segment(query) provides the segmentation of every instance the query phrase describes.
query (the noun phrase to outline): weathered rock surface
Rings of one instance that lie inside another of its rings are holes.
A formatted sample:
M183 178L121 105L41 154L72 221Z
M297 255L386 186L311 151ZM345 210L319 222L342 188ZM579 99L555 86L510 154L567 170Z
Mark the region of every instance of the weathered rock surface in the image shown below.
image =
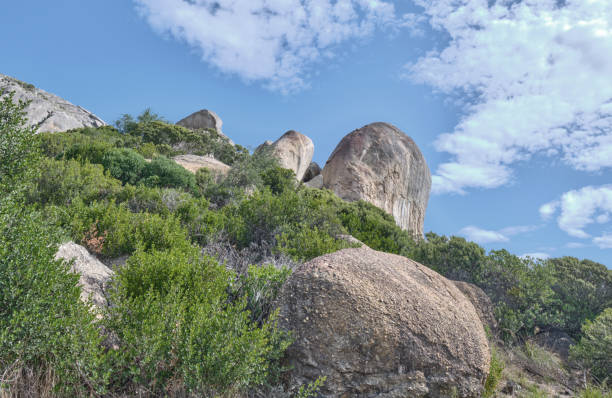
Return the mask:
M214 129L222 136L228 139L228 141L233 145L235 144L230 138L223 134L222 129L223 122L221 118L214 112L206 109L202 109L202 110L195 112L188 116L182 119L178 122L176 124L187 128L192 130L205 129Z
M490 299L484 291L477 286L473 284L461 281L452 281L459 290L465 295L475 308L479 318L484 325L488 326L491 332L495 333L498 327L496 319L494 315L494 307Z
M310 138L298 132L291 130L286 133L273 143L267 141L258 147L254 153L259 153L263 151L269 151L271 155L277 158L281 167L293 170L298 181L302 181L307 170L311 163L314 152L314 144Z
M0 74L0 92L4 91L5 95L11 92L15 92L14 101L22 100L31 102L26 108L26 117L30 126L37 126L38 132L59 132L77 128L88 127L99 127L107 124L105 122L92 113L57 96L8 76Z
M322 170L321 169L319 165L315 162L311 162L306 171L304 175L302 180L303 182L307 182L320 175Z
M412 231L417 237L423 236L423 224L431 186L431 174L422 153L412 139L395 127L386 123L373 123L354 131L343 138L329 158L322 172L325 187L333 191L340 197L349 201L365 200L393 215L397 224L403 229Z
M480 397L489 368L489 347L483 327L472 304L450 281L424 266L401 256L379 252L366 248L355 248L343 250L316 258L300 266L289 278L281 292L279 302L281 327L294 331L295 342L288 350L286 356L287 365L293 366L292 375L297 383L309 382L320 376L328 376L321 394L327 398L355 397L359 398L424 397Z
M319 175L304 183L307 186L311 188L322 189L323 187L323 179L322 175Z
M217 179L228 174L231 168L231 167L213 157L208 156L186 155L180 155L173 158L175 162L191 172L195 173L202 168L207 168L215 175Z
M114 272L88 252L87 249L72 242L68 242L60 246L55 259L64 259L68 261L74 260L71 271L80 275L79 282L82 288L81 299L85 302L89 302L90 298L92 304L99 308L102 308L108 305L104 292L108 283L113 275Z

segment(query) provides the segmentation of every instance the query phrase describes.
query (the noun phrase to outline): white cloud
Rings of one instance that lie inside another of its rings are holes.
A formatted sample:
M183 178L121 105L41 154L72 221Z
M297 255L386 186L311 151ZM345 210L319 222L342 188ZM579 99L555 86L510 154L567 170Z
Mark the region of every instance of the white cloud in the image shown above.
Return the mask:
M566 247L572 249L583 248L587 246L583 243L579 242L570 242L566 244Z
M526 253L520 256L520 258L525 259L529 258L536 259L544 260L549 258L551 257L550 254L541 252L537 252L533 253Z
M559 206L559 202L558 201L554 201L545 204L541 206L539 210L541 217L545 220L547 220L551 218L557 210Z
M608 222L612 211L612 185L605 185L597 187L589 186L577 190L574 190L564 193L559 200L543 205L540 209L540 213L549 218L557 213L557 208L560 213L557 219L558 227L571 236L584 239L591 238L591 235L585 229L590 225L596 223L603 224ZM612 235L606 234L593 238L593 243L602 248L612 248ZM553 209L549 212L541 209Z
M593 241L600 249L611 249L612 247L612 234L605 234L601 236L594 238Z
M301 89L307 85L305 78L309 66L323 57L336 45L347 40L364 37L372 33L376 27L391 24L395 27L417 28L418 18L410 14L396 19L393 2L383 0L139 0L134 0L140 12L156 31L169 34L175 38L184 41L201 52L203 59L224 72L238 75L248 81L264 81L267 87L285 92Z
M473 226L466 226L459 231L459 235L465 236L468 240L481 244L500 242L505 242L509 241L511 236L521 234L532 231L538 228L537 226L516 226L508 227L498 230L488 230Z
M558 0L497 0L491 7L488 0L417 0L429 17L433 27L449 33L449 45L440 52L433 51L407 67L409 77L415 81L431 85L442 92L460 94L473 100L466 107L466 114L452 132L439 136L435 143L436 149L451 154L450 161L439 166L433 180L433 191L439 193L449 192L464 193L467 188L494 188L512 181L512 165L538 153L548 155L558 154L565 163L578 170L595 171L612 166L612 40L612 2L608 0L566 0L562 6Z

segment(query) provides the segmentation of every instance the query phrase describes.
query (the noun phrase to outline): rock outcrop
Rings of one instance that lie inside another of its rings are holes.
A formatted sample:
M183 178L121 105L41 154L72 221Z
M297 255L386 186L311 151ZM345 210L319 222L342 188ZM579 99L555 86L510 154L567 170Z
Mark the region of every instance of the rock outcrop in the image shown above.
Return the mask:
M180 155L173 158L175 162L191 172L195 173L202 168L206 168L210 170L217 179L227 175L230 171L231 167L213 157L208 156L186 155Z
M333 191L340 197L349 201L365 200L393 215L397 224L403 229L412 231L417 237L422 237L424 219L431 186L431 174L422 153L412 139L395 127L386 123L373 123L354 131L343 138L329 158L322 172L324 187Z
M297 384L313 381L320 376L328 377L321 391L323 397L330 398L451 397L479 397L489 370L490 354L484 329L472 304L450 281L428 268L404 257L363 248L352 248L318 257L300 266L289 278L279 296L280 326L294 332L295 342L287 351L285 360L292 369L292 376Z
M63 259L69 261L73 260L71 271L80 275L79 283L82 288L81 299L85 302L89 302L90 298L92 304L99 308L102 308L108 305L104 291L114 272L88 252L87 249L72 242L68 242L60 246L56 255L56 259Z
M304 175L302 180L303 182L307 182L320 175L321 175L321 171L322 171L319 165L315 162L311 162L306 171Z
M264 151L268 152L273 156L278 159L281 167L293 170L298 181L302 181L307 170L311 163L314 152L314 144L310 138L298 132L291 130L282 135L279 139L272 143L267 141L258 147L254 153L260 153Z
M222 127L223 123L221 118L214 112L203 108L202 110L195 112L176 123L176 124L192 130L207 129L215 129L221 136L226 138L233 145L235 145L233 141L222 132Z
M65 100L55 95L8 76L0 74L0 92L6 95L10 92L14 92L14 101L22 100L31 102L25 109L27 121L30 126L36 126L38 132L59 132L77 128L88 127L99 127L107 124L95 115L79 106L76 106Z
M494 307L490 299L484 291L477 286L473 284L461 281L452 281L455 285L468 299L474 307L483 325L487 325L492 333L496 333L498 327L496 319L494 315Z

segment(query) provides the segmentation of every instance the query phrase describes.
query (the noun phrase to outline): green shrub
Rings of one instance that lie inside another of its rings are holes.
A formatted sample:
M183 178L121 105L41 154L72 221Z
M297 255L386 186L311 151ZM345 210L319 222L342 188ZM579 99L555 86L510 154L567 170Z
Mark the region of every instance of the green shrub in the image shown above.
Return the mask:
M40 215L19 209L1 199L0 210L0 373L3 377L6 389L15 396L37 396L50 392L57 396L79 396L96 395L104 392L106 375L102 362L101 340L94 316L80 300L80 289L77 284L78 276L70 273L67 263L53 259L57 249L57 233L46 225L45 221Z
M102 166L88 163L81 163L75 160L57 160L46 158L40 162L40 172L35 178L28 194L29 202L44 205L51 204L65 206L81 201L88 203L98 200L108 199L120 194L122 189L119 181L105 174Z
M250 314L251 320L261 325L268 320L270 316L274 311L273 304L278 295L282 286L291 273L291 270L285 267L278 269L271 265L265 265L259 266L252 265L248 267L246 274L240 276L233 287L233 291L232 295L235 297L246 297L247 303L246 307Z
M489 374L486 379L484 388L483 397L487 398L495 395L498 385L502 378L502 373L505 367L505 364L499 353L497 349L494 345L494 343L490 343L491 345L491 350L490 365Z
M552 287L554 294L554 301L550 310L559 313L558 327L575 337L579 337L582 324L588 319L592 319L607 307L612 307L612 271L604 265L587 260L581 260L571 257L551 259L547 261L553 272L554 280Z
M121 181L125 184L135 184L142 178L146 166L149 166L142 155L131 149L121 148L123 149L115 149L110 151L105 154L102 160L105 169L108 170L111 176Z
M196 190L196 182L194 174L193 174L175 162L163 156L161 156L154 159L145 166L143 173L144 180L142 181L149 186L156 186L170 188L181 188L195 192Z
M306 225L296 227L288 232L284 232L276 236L277 243L276 252L287 255L297 261L307 261L316 257L350 247L357 247L360 245L353 245L344 240L333 237L315 227L310 227Z
M577 362L590 371L592 375L599 379L599 381L603 381L612 375L612 307L606 309L592 321L587 320L582 327L582 337L578 344L570 348L570 357Z
M95 203L90 206L78 206L73 209L69 227L72 232L73 239L88 246L89 241L103 242L98 253L108 257L114 257L135 252L138 247L147 250L157 249L162 250L177 247L189 247L189 237L177 218L171 215L164 217L156 214L144 213L132 213L125 204L119 205L111 203Z
M119 272L112 300L115 304L110 310L107 328L117 334L122 348L109 354L113 372L112 386L120 390L136 391L143 388L155 395L170 395L179 391L204 396L216 396L226 393L243 391L250 386L263 384L267 379L270 368L270 359L279 357L288 344L284 334L275 330L275 319L270 319L260 327L249 320L249 312L245 310L246 300L229 302L227 293L234 275L210 258L201 256L196 248L146 253L138 250ZM284 340L280 346L271 345L271 340Z
M578 392L577 397L580 398L612 398L612 391L611 391L604 387L600 387L591 385L584 389Z
M14 93L9 93L0 99L0 194L4 190L10 189L13 184L19 183L23 176L31 171L31 167L38 155L38 153L34 138L35 128L26 126L25 110L27 103L20 101L18 105L13 102ZM0 95L5 94L0 89Z
M269 188L273 194L278 195L289 190L295 190L297 183L294 172L291 170L283 168L279 166L275 166L265 170L261 174L262 182L264 186Z

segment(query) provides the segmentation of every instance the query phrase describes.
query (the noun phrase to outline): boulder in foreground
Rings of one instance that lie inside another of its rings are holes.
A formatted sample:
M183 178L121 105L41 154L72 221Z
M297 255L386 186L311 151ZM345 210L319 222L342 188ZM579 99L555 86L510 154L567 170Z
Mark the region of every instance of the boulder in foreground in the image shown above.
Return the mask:
M297 383L311 382L321 376L328 377L321 392L325 398L442 397L479 397L489 370L490 353L486 335L477 313L470 301L448 280L430 269L407 258L366 248L352 248L318 257L300 266L289 278L280 295L280 326L293 331L296 341L287 351L286 360Z

